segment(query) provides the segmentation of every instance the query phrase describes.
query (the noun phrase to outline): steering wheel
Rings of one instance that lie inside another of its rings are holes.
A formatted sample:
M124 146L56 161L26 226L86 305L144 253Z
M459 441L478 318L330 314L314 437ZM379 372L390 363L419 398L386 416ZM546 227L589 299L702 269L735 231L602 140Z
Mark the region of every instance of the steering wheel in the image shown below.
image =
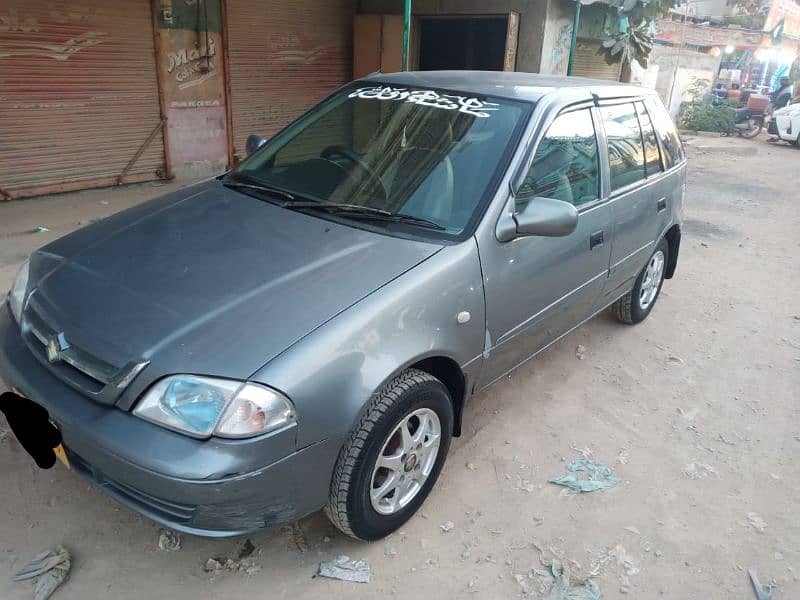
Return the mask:
M321 152L320 157L340 166L332 159L337 157L344 158L362 170L372 181L376 189L379 189L384 200L388 197L386 189L381 179L358 153L349 148L337 145L330 145Z

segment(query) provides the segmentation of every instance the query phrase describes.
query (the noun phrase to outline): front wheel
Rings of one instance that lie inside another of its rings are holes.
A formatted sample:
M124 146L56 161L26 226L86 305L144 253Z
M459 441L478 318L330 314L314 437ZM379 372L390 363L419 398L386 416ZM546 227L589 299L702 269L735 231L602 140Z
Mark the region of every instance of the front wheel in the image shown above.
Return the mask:
M416 369L408 369L393 379L371 403L340 453L334 470L329 499L325 512L332 523L344 533L357 539L372 541L386 536L404 524L420 507L438 478L448 452L454 420L451 400L447 388L432 375Z
M666 240L662 239L637 278L631 291L616 301L612 306L612 310L617 319L626 324L635 324L644 320L652 310L662 287L669 255L669 247Z

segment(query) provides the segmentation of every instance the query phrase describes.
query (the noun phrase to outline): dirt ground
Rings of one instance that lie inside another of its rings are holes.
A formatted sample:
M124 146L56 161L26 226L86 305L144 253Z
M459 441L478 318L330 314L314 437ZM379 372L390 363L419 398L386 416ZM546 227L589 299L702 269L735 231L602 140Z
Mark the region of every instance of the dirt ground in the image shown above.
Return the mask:
M559 556L575 577L594 573L603 598L755 599L746 569L756 568L762 583L776 583L775 600L800 598L800 267L800 212L797 185L800 151L755 140L695 138L687 147L691 166L685 206L685 234L676 278L667 283L652 316L638 327L622 326L604 313L468 403L464 436L454 442L438 484L418 515L387 540L365 545L343 537L318 513L301 521L302 534L286 530L265 531L249 537L256 546L251 572L204 573L207 558L235 556L244 540L214 541L184 537L182 550L170 554L157 549L158 527L111 500L62 467L39 471L12 437L0 441L0 599L33 598L30 583L12 583L9 577L40 549L59 543L69 546L75 557L70 580L53 596L58 600L94 598L317 598L322 596L355 598L505 598L540 597L546 579L537 546L548 560ZM173 186L143 186L0 204L0 288L8 289L18 264L36 247L94 218L107 215ZM546 480L563 473L567 463L583 454L610 467L623 483L612 489L568 496ZM363 585L313 577L320 562L340 554L371 561L372 581ZM455 527L447 533L439 527L449 520ZM28 233L41 224L50 232Z

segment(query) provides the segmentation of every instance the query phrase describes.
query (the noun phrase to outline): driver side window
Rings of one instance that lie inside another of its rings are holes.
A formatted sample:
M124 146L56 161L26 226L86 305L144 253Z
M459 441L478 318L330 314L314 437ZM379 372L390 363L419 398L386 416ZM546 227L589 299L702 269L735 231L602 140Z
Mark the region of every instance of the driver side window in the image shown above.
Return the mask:
M559 115L551 125L538 147L531 167L517 194L516 207L518 212L534 197L541 196L566 201L578 207L599 198L599 174L597 141L590 109L581 109Z

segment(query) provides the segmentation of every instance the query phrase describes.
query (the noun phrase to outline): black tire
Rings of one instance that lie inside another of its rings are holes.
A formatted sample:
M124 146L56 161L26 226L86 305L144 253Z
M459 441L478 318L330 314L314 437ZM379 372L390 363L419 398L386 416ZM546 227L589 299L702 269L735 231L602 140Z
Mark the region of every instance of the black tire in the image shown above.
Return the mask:
M383 538L400 527L419 509L435 483L446 459L453 430L453 407L447 388L432 375L416 369L408 369L397 376L372 400L347 442L341 450L332 477L329 500L324 510L331 522L346 535L360 540L371 541ZM384 515L375 510L370 499L373 469L388 437L407 415L422 408L433 410L439 418L441 433L438 452L431 472L411 501L395 513Z
M637 278L631 291L620 298L612 305L612 311L618 320L627 324L636 324L644 320L650 313L655 305L660 293L666 271L666 267L669 263L669 247L666 240L662 239L650 257ZM640 294L649 264L653 258L658 252L662 252L664 264L654 297L644 309L641 305L640 300Z
M740 136L746 139L752 139L758 136L761 132L763 128L763 121L756 121L755 127L752 122L750 129L744 130L738 130Z

